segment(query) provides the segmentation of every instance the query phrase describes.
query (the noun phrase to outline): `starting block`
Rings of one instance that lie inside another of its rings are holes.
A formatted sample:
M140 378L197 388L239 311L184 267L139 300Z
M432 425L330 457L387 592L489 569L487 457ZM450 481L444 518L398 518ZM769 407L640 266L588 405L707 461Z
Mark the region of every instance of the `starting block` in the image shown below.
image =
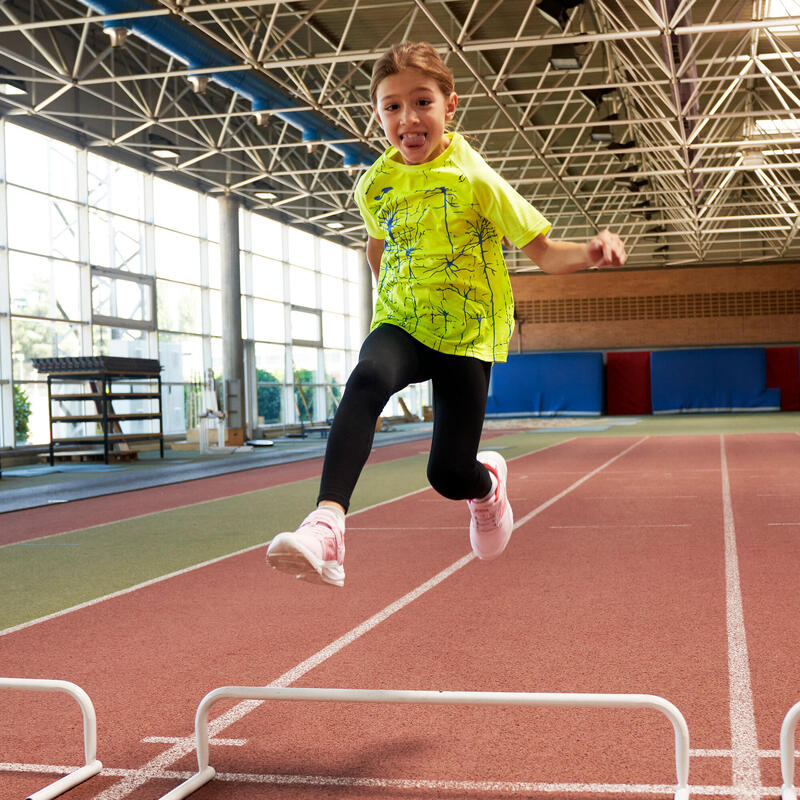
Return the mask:
M90 698L85 691L74 683L60 680L26 679L22 678L0 678L0 689L13 689L29 691L62 692L70 695L79 703L83 716L85 765L29 796L26 800L51 800L55 798L100 772L102 768L101 762L96 758L97 730L95 710Z
M546 693L342 689L226 686L215 689L205 696L198 707L195 717L195 726L198 772L163 796L160 800L182 800L213 779L216 773L209 763L209 744L208 721L210 710L217 701L224 699L382 703L560 707L624 708L643 708L657 710L668 718L674 729L677 784L673 800L688 800L689 746L689 730L684 718L675 705L656 695L640 694ZM797 800L796 796L784 796L783 800Z

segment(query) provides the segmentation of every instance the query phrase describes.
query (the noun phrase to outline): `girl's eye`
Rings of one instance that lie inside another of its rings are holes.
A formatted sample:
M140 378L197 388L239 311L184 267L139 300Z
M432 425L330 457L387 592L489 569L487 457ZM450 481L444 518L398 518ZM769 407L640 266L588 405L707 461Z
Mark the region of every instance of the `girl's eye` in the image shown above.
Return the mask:
M424 106L429 105L433 102L429 99L425 98L421 98L418 102L419 102L419 104Z

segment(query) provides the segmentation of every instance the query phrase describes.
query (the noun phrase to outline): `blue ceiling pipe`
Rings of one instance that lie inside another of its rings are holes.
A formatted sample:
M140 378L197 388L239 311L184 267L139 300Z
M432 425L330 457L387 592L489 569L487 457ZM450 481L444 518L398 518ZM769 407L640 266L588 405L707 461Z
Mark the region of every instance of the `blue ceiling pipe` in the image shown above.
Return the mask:
M236 66L237 62L216 48L208 44L174 20L164 16L114 20L104 23L104 27L127 28L160 49L186 64L191 69ZM301 131L303 142L321 141L342 155L346 166L369 165L375 160L376 154L365 146L339 141L349 137L314 112L300 110L274 112L276 116ZM257 75L247 70L208 74L210 78L250 100L254 111L268 111L273 108L289 108L298 106L297 101L283 94ZM79 0L99 14L115 14L137 11L152 11L153 7L140 0Z

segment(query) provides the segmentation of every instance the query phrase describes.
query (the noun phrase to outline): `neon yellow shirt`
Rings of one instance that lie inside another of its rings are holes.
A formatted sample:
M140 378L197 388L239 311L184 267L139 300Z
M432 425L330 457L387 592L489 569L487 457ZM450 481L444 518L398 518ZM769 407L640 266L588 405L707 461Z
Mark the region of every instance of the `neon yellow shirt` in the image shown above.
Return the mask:
M370 237L385 240L378 282L378 295L371 329L385 322L399 326L427 346L445 353L471 356L486 361L505 362L514 324L513 296L501 244L503 235L520 248L551 228L550 223L487 164L459 133L454 133L447 149L436 158L420 165L407 165L400 161L395 147L388 148L358 181L354 194Z

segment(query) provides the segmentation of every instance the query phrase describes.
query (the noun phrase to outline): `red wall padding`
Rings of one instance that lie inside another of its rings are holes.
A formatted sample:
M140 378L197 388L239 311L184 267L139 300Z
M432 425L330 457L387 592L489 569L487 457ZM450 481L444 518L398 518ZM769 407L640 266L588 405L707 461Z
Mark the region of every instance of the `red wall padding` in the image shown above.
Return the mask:
M790 411L800 410L800 355L797 347L765 348L766 358L766 388L779 388L781 392L781 410Z
M652 414L650 359L650 352L614 352L607 354L606 369L606 389L607 411L609 415Z

